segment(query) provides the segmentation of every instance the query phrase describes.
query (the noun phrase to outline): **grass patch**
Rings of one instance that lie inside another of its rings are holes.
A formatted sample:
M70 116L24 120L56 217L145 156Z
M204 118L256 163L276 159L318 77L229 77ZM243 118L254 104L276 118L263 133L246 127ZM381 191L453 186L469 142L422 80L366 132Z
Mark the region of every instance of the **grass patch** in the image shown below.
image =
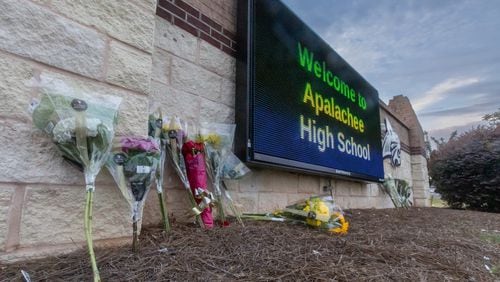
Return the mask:
M436 198L432 197L431 200L431 205L432 207L443 208L447 208L448 206L446 202L441 199Z
M485 234L480 234L480 239L487 242L498 245L500 246L500 233L493 233L481 232ZM498 265L494 265L491 269L491 273L496 277L500 277L500 264Z
M484 233L486 234L481 234L480 237L481 239L490 243L497 244L499 244L500 246L500 233L492 234L491 233L489 234L485 232ZM500 269L498 269L496 270L500 272Z
M492 267L492 274L498 277L500 277L500 265L499 265Z

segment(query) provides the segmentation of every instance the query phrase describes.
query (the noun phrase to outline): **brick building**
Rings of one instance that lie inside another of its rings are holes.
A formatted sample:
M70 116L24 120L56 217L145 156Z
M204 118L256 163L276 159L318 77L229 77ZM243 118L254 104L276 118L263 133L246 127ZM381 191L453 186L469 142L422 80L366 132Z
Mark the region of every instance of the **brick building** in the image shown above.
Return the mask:
M119 115L118 135L147 135L147 114L151 105L160 106L164 112L194 121L235 122L235 88L237 0L176 0L86 1L44 0L5 0L0 11L0 92L3 101L0 106L0 206L0 261L12 260L28 256L37 256L73 250L84 243L83 221L84 180L81 173L65 163L49 139L33 129L31 118L26 109L31 98L37 96L26 82L34 77L46 76L61 79L82 89L123 97ZM236 201L248 212L268 211L306 197L324 192L324 187L331 184L338 203L345 208L392 208L391 200L381 192L377 184L260 168L254 168L252 175L242 180L230 182L229 188ZM414 203L418 206L428 206L428 181L422 129L408 99L402 96L397 96L386 105L380 101L380 120L388 119L401 140L401 166L393 168L388 159L384 161L385 172L409 181L414 190ZM129 209L119 193L110 175L103 169L97 179L96 197L94 205L94 237L97 244L114 244L130 238ZM168 211L180 220L188 205L182 185L171 168L165 181ZM157 224L160 218L154 194L150 193L143 224Z

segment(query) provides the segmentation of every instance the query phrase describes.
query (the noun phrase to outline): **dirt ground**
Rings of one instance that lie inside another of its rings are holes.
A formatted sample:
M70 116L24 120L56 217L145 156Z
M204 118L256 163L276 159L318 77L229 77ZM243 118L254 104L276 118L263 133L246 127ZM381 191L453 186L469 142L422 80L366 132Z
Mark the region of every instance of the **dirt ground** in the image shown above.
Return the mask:
M306 280L353 281L500 281L500 214L433 208L414 208L407 210L350 210L346 212L351 228L348 235L340 237L299 225L293 225L286 223L246 221L246 228L234 223L228 228L218 228L208 231L184 224L175 224L170 235L163 234L159 228L146 228L141 235L141 248L138 254L132 253L128 246L112 249L97 249L96 253L102 281L158 281L171 280L182 281L201 280L248 281L287 280L302 281ZM0 281L21 281L21 268L29 273L33 281L90 281L92 277L87 253L83 250L73 254L0 266ZM488 265L493 273L487 270Z

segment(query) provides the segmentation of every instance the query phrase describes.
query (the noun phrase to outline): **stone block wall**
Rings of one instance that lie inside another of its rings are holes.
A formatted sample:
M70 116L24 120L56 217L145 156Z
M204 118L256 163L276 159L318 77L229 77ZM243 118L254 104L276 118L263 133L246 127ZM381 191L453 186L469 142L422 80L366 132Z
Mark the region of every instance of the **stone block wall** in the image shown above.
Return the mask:
M152 0L119 1L5 0L0 11L0 90L2 101L0 108L0 195L0 261L11 260L28 256L41 256L55 251L71 251L83 244L83 214L85 195L83 174L65 163L49 138L34 129L27 107L31 99L40 95L26 85L31 78L46 77L62 80L82 91L114 95L123 98L120 110L117 134L145 135L151 78L156 1ZM95 217L94 234L97 244L108 243L110 238L114 238L113 244L131 235L128 205L122 199L111 177L104 169L97 179L94 213Z

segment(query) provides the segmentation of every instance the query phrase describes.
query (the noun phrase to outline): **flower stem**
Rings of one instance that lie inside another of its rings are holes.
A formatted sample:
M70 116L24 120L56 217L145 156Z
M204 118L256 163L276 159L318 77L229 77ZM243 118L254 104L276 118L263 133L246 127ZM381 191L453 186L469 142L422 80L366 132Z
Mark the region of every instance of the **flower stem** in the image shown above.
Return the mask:
M85 214L84 223L85 235L91 262L92 269L93 273L94 282L100 281L100 277L99 272L97 265L93 248L92 233L92 217L93 195L93 189L87 189L86 196Z
M132 250L133 252L137 252L138 250L138 239L137 222L135 214L133 217L133 235Z
M158 193L158 197L160 205L160 209L164 226L165 232L169 233L171 230L170 224L168 219L167 212L165 207L163 193L159 192Z
M223 198L221 194L217 194L219 195L216 195L216 199L218 204L218 217L220 222L223 227L226 220L224 209L224 207Z
M248 220L265 221L270 221L283 222L288 221L288 219L265 214L243 214L241 217Z
M227 186L223 180L221 182L224 189L224 192L227 199L228 197L229 203L229 205L238 222L243 226L245 226L241 217L241 213L237 210L232 199L229 194Z

